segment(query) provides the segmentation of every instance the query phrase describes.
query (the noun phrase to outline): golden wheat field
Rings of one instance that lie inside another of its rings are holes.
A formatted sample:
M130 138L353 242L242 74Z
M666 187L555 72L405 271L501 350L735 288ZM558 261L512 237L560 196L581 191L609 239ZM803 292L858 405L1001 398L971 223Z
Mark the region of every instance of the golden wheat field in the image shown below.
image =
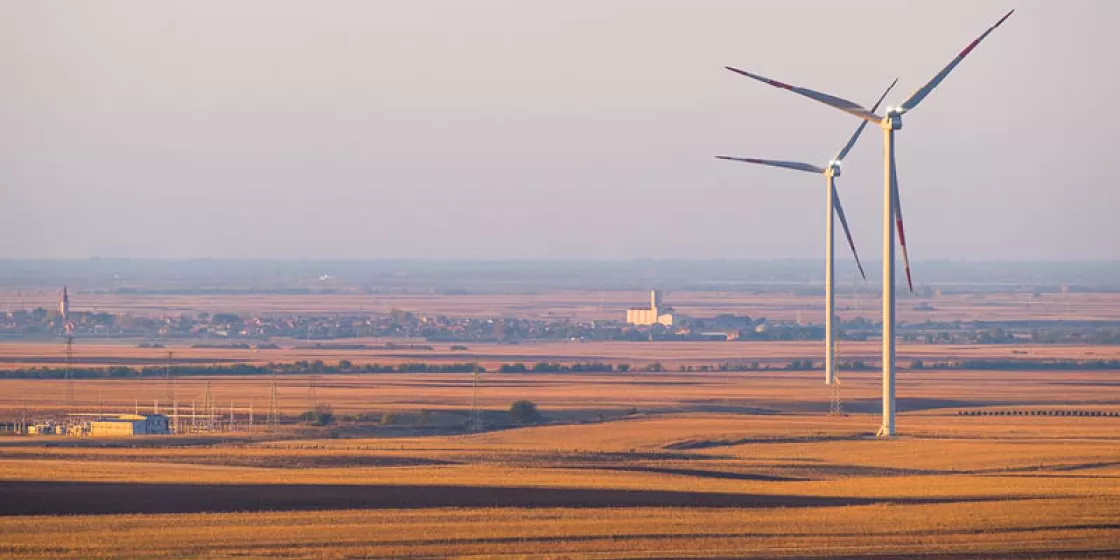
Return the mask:
M318 376L313 384L316 402L327 403L339 414L434 411L434 426L361 426L346 419L326 428L300 427L291 418L309 405L310 377L278 376L280 407L287 421L272 432L258 428L254 433L120 439L0 437L0 556L29 558L221 558L275 556L293 558L510 557L581 558L852 558L876 555L938 558L1115 557L1120 545L1120 416L960 416L958 411L1045 409L1120 411L1120 390L1113 372L913 372L899 374L899 438L876 441L878 377L870 372L844 373L840 392L847 415L828 416L829 392L816 372L739 373L485 374L476 398L487 417L497 417L517 398L535 401L549 424L500 428L475 434L447 428L449 422L467 418L475 394L468 374L378 374ZM77 393L98 396L97 408L127 409L165 394L169 384L161 380L77 380ZM0 405L6 413L50 404L63 382L0 380ZM211 379L215 400L268 403L268 377ZM183 400L199 397L206 380L183 377L172 384Z
M755 342L670 341L644 342L608 342L546 341L515 344L470 343L467 350L451 350L451 344L432 344L430 350L408 349L382 349L388 339L363 338L345 339L346 344L370 346L364 349L315 348L304 341L277 338L272 341L281 347L275 349L233 348L193 348L189 342L170 342L163 348L138 348L136 340L80 339L73 344L72 363L75 367L136 366L166 366L169 350L176 366L227 363L263 364L321 360L332 365L343 359L358 364L375 363L385 365L414 362L437 363L475 362L494 370L501 364L520 361L531 364L542 361L562 363L593 362L630 365L641 367L656 361L671 369L687 366L717 366L723 362L745 363L755 361L781 366L796 358L820 360L821 343L809 341ZM1038 345L898 344L899 358L933 361L993 358L1091 360L1111 360L1120 358L1120 347L1113 345ZM66 363L65 344L59 341L0 341L0 369L43 367L64 367ZM878 361L882 349L878 341L843 341L837 344L838 360ZM398 339L392 342L416 344L415 340Z
M878 441L881 380L875 371L841 371L838 393L824 386L821 372L782 370L791 360L820 358L820 342L559 342L468 345L469 349L382 349L385 339L347 340L366 349L309 348L303 340L277 340L279 349L192 348L186 341L155 350L124 341L78 339L73 348L76 367L164 365L170 350L177 365L314 361L382 364L476 362L490 370L475 380L471 374L398 373L0 381L0 421L78 413L174 411L187 423L210 394L222 416L233 412L236 429L223 433L125 438L0 437L0 557L25 558L641 558L1108 558L1120 555L1120 387L1114 371L974 371L901 368L898 379L898 438ZM622 308L643 303L644 293L505 296L359 296L166 297L93 295L91 309L147 314L198 311L316 313L389 311L531 317L616 318ZM984 318L1113 319L1120 303L1113 295L1074 293L1030 299L1008 294L936 296L933 311L901 313L941 320ZM696 315L729 313L818 321L819 297L690 292L668 295L679 311ZM899 345L900 360L948 361L974 358L1091 360L1120 358L1117 346ZM0 368L64 366L61 343L0 342ZM520 362L631 364L630 373L493 373L499 364ZM532 400L545 418L539 425L512 425L506 412L515 400ZM841 342L838 359L878 361L877 342ZM745 372L678 370L753 360L774 368ZM296 418L312 408L332 410L335 422L315 427ZM852 303L840 314L873 316L876 301ZM274 385L279 423L265 425ZM485 426L479 433L466 429L473 417ZM842 404L842 414L829 414L833 397ZM662 372L639 371L656 361Z

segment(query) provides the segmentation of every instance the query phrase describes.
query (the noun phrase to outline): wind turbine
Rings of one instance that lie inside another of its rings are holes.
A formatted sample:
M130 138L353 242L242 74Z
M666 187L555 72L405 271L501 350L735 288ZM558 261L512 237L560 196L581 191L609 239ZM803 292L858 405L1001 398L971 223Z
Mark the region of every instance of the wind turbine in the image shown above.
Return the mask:
M825 341L825 384L832 385L835 381L835 367L834 363L835 341L834 319L835 315L834 260L834 215L839 218L861 275L866 281L866 276L858 255L835 185L835 178L841 175L842 162L853 147L867 125L867 120L860 123L851 137L836 156L823 168L808 163L725 156L715 156L720 159L764 165L820 174L826 178L826 207L825 284L826 300ZM886 89L870 110L874 112L898 80L894 81Z
M726 69L782 89L785 89L838 109L880 126L883 131L884 153L883 258L883 334L882 338L883 388L882 424L878 433L878 437L892 437L895 433L895 273L894 230L897 226L899 243L902 249L909 290L913 291L898 191L894 139L894 132L902 128L902 115L916 108L951 72L984 39L1015 12L1011 10L969 44L945 67L924 85L913 93L901 105L887 108L885 117L848 100L806 88L794 86L731 67Z

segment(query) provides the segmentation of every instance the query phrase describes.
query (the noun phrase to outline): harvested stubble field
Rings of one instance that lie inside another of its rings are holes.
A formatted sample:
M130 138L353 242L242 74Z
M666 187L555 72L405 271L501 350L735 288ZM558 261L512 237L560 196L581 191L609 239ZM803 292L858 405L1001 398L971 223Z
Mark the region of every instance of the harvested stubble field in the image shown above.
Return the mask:
M409 362L440 363L477 362L493 370L501 363L522 362L529 364L542 361L559 363L596 362L644 366L656 361L673 370L681 366L715 366L721 363L760 363L780 367L792 360L811 359L820 360L821 343L812 341L766 342L727 341L588 342L554 341L514 344L470 343L467 350L451 350L452 343L432 344L432 350L384 349L387 339L357 338L338 342L369 347L364 349L309 348L305 340L274 339L278 349L192 348L190 342L168 342L165 348L138 348L136 340L80 339L73 344L73 366L78 367L141 366L164 366L167 362L167 351L173 352L176 366L241 363L258 365L320 360L332 365L344 359L357 364L373 363L392 365ZM1120 345L991 345L899 344L897 353L902 360L947 361L973 359L1080 360L1120 360ZM0 369L44 367L64 367L66 363L65 347L61 341L0 342ZM838 360L877 362L882 354L879 341L841 341L838 346ZM418 343L401 339L392 341L401 345Z
M854 558L876 555L941 558L1116 557L1120 548L1120 417L972 417L956 415L963 408L1051 408L1120 410L1120 391L1113 372L920 372L901 375L899 439L875 441L877 376L867 373L844 375L842 391L852 415L827 417L828 393L817 373L792 372L594 375L557 374L487 375L478 396L483 407L496 412L520 397L537 401L545 415L568 423L467 434L377 433L327 440L289 431L251 436L143 438L129 440L0 438L0 556L37 558L111 558L250 557L327 558L480 556L617 558L740 557ZM472 400L468 375L375 374L322 376L316 394L340 413L431 410L465 414ZM159 380L78 381L82 393L100 393L110 406L129 407L167 389ZM215 379L216 399L267 402L267 378ZM0 381L0 404L10 409L18 396L45 402L62 385L47 381ZM284 377L280 400L287 415L304 409L307 394L299 379ZM182 393L201 390L199 379L178 381Z
M497 412L519 399L530 399L548 412L577 420L597 419L599 413L613 418L635 409L642 413L699 412L731 412L757 414L827 413L830 394L817 371L772 370L752 372L565 374L482 374L478 406ZM901 412L950 412L981 407L1120 410L1120 387L1113 371L944 371L924 370L899 374L898 402ZM385 374L277 375L278 412L292 417L309 409L309 398L331 406L336 414L352 414L430 410L467 413L472 397L472 377L470 373L447 374ZM137 405L148 411L158 399L166 409L172 391L184 415L192 402L201 405L207 382L216 402L227 408L233 402L242 416L253 402L259 421L269 402L270 376L173 377L173 384L161 378L123 379L83 379L72 381L73 397L72 411L133 410ZM0 420L12 420L22 413L62 412L66 380L0 380ZM880 400L880 378L877 372L842 372L840 389L848 412L878 411Z

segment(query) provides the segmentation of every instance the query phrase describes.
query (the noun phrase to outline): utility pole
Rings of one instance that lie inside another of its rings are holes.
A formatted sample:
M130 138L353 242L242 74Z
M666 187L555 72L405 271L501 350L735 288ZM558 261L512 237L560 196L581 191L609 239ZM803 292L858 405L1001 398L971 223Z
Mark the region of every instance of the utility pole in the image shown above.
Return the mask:
M167 351L167 360L164 373L166 396L167 402L174 402L176 399L174 383L171 377L171 373L173 358L173 351Z
M204 418L204 426L207 432L211 432L215 430L215 424L217 420L217 407L212 394L212 382L208 379L205 385L203 401L202 405Z
M477 432L482 430L482 425L481 414L478 402L478 393L480 382L481 370L476 361L472 377L472 405L471 416L469 422L469 430Z
M313 411L318 407L319 403L317 397L318 376L311 376L309 379L307 401L307 411Z
M66 338L66 344L65 348L66 360L64 406L66 413L72 412L74 396L73 361L73 337L69 332L69 327L67 327L68 332Z
M839 374L838 376L839 367L834 365L834 369L832 372L832 382L829 386L830 394L829 417L835 417L843 416L840 388ZM838 343L834 341L833 353L834 355Z
M271 432L275 430L278 424L278 393L276 379L274 374L270 381L269 398L269 406L266 421L266 429Z

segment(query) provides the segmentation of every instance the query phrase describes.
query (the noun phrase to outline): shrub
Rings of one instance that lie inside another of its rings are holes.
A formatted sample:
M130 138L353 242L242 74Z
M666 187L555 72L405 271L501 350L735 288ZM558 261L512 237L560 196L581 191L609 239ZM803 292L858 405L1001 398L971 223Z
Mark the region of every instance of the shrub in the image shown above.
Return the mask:
M538 410L537 405L531 401L527 400L518 400L511 405L508 413L510 421L517 424L531 424L540 422L543 418Z
M321 405L312 410L306 411L298 416L298 420L318 426L325 426L335 423L335 417L333 413L333 409L328 405Z

